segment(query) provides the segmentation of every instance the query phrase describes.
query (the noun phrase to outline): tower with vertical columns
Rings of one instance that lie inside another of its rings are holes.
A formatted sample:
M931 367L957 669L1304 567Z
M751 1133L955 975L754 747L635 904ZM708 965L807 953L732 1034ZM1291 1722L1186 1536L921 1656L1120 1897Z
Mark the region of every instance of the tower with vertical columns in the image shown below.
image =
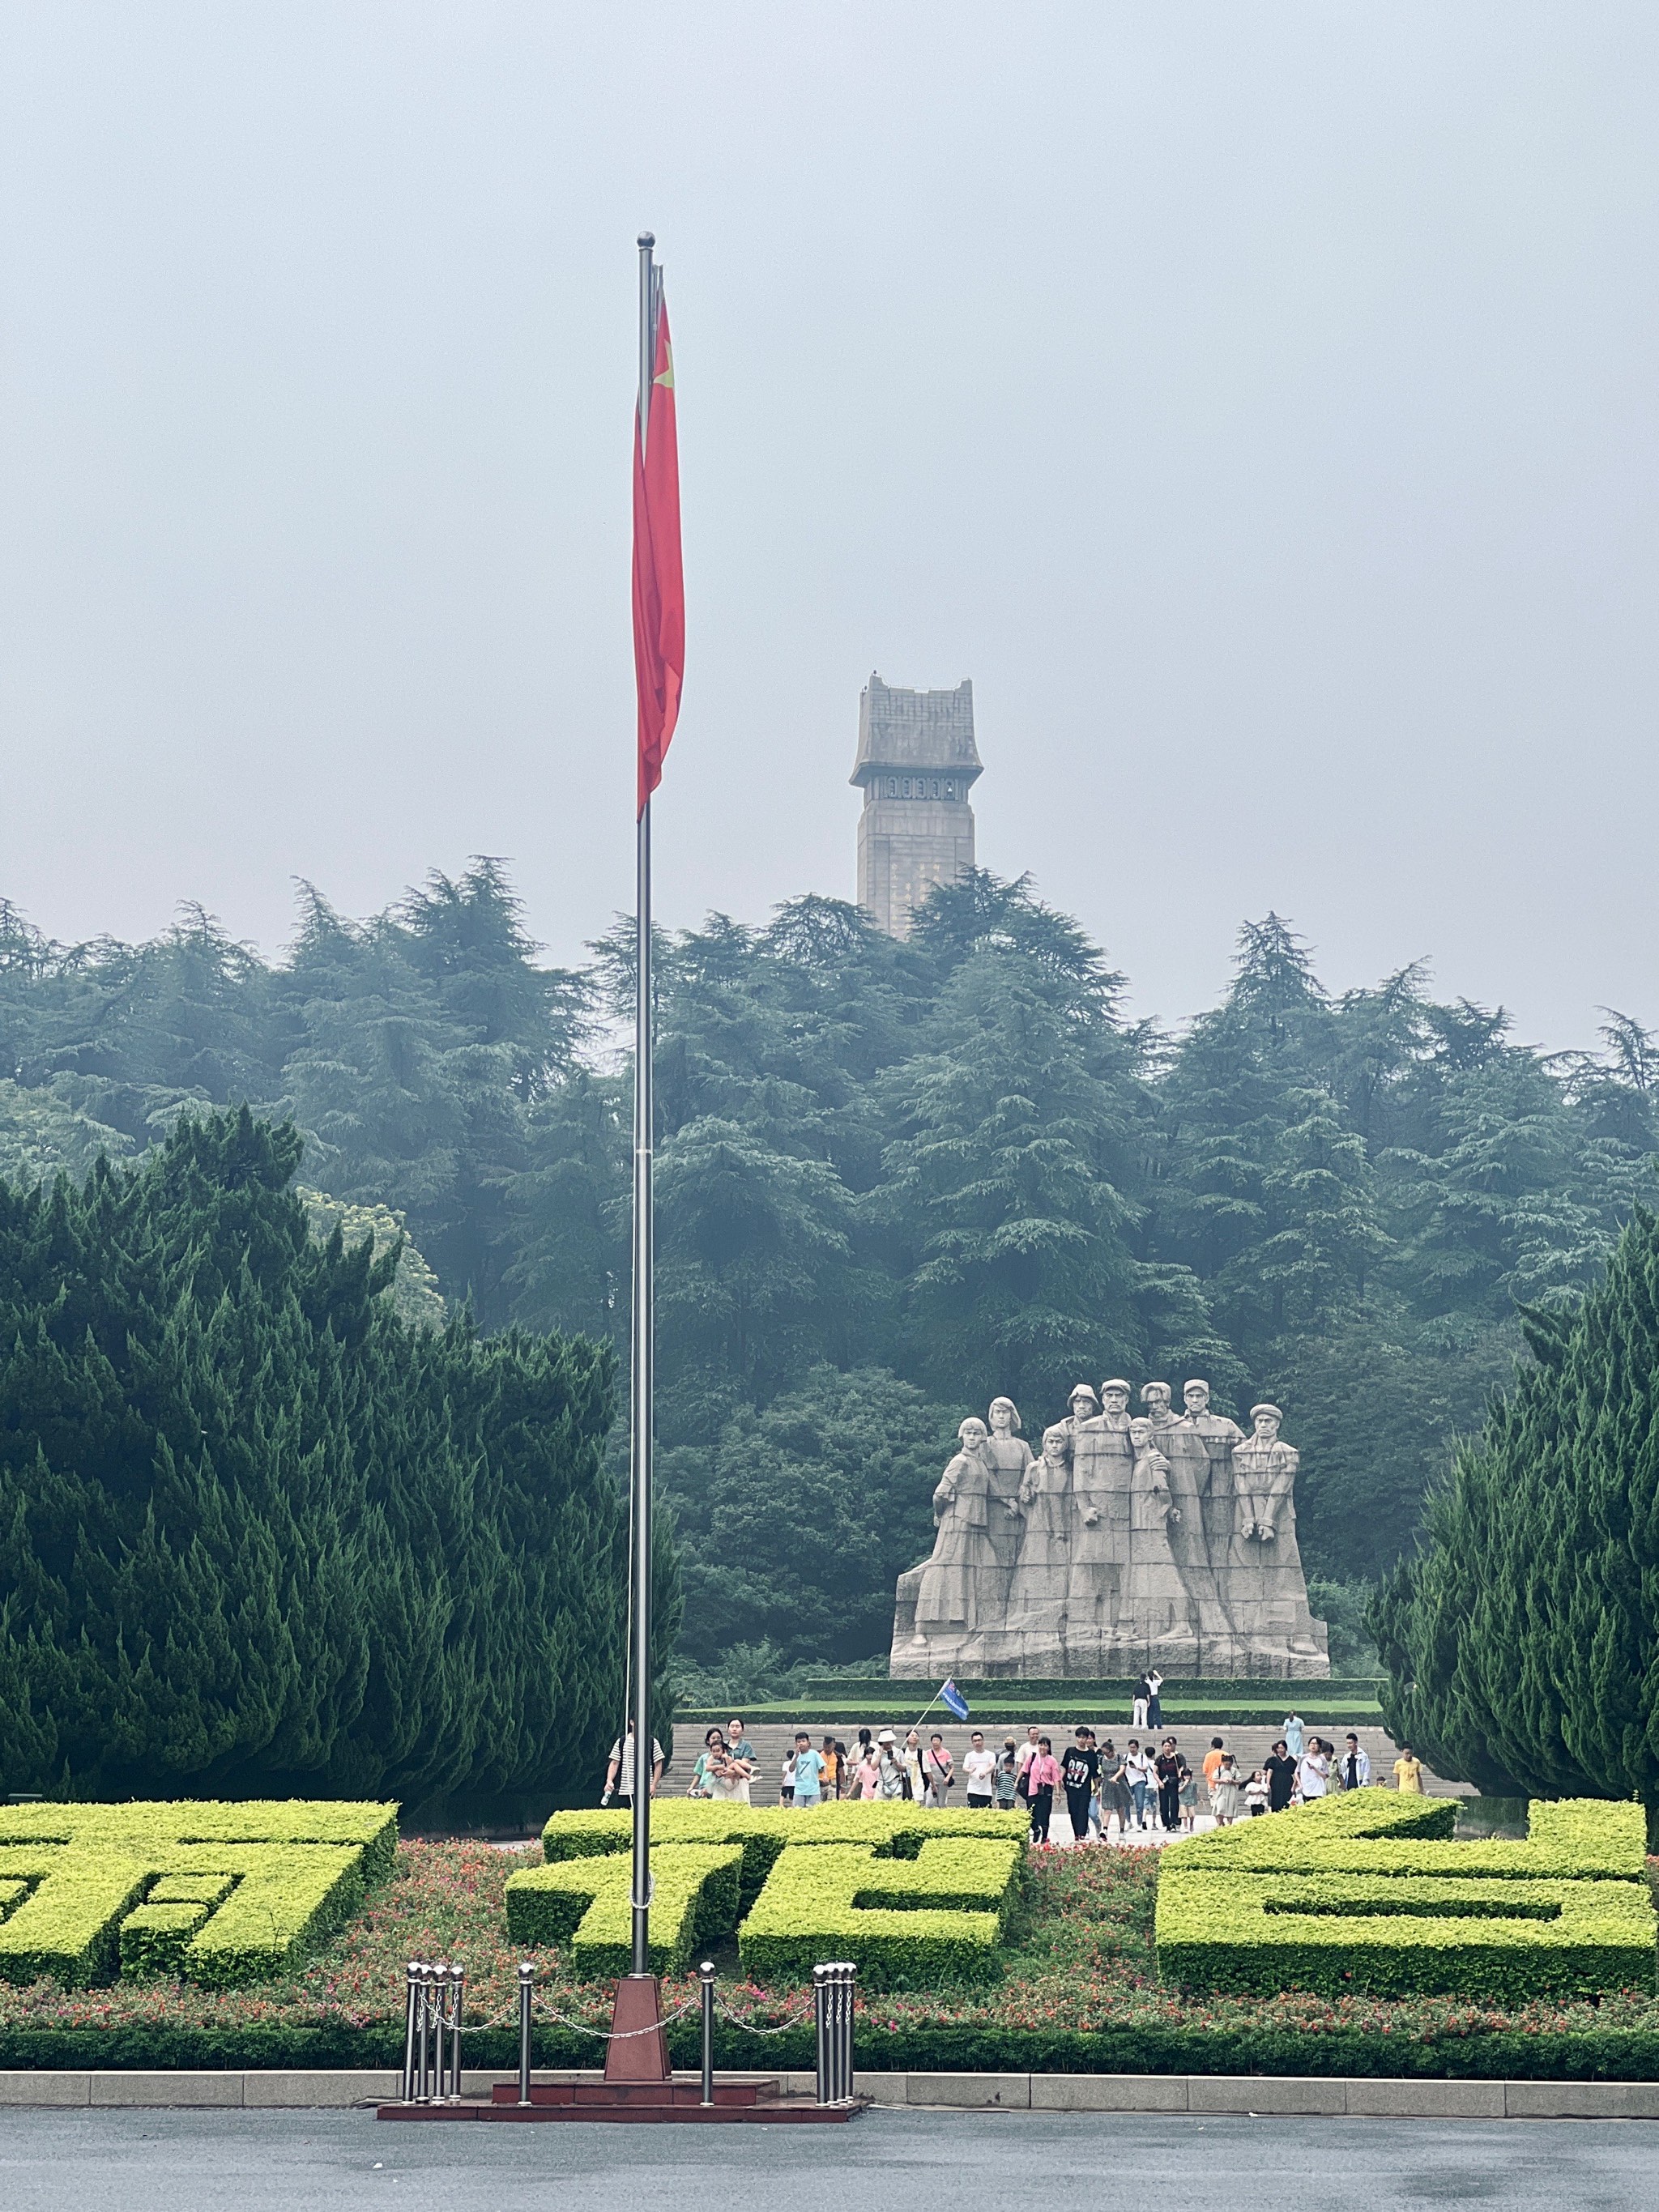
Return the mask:
M949 690L920 691L889 686L874 672L860 697L858 752L851 782L864 788L864 804L858 829L858 902L885 932L900 939L908 935L914 912L935 885L957 882L975 863L975 820L967 793L982 769L975 746L971 681Z

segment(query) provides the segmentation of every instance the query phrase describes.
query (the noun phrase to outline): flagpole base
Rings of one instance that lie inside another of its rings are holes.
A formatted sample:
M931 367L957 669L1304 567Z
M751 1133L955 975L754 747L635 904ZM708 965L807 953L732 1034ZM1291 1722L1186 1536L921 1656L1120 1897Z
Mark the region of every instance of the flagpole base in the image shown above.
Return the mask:
M672 2078L659 1980L652 1975L630 1975L619 1978L616 1985L611 2040L607 2047L605 2076L606 2083L667 2082Z

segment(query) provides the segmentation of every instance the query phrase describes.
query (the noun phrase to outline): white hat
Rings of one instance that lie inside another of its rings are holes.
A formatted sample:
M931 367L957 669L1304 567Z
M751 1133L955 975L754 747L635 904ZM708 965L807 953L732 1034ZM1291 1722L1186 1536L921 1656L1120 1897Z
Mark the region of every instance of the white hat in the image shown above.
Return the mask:
M890 1729L885 1729L879 1732L877 1738L878 1744L893 1744L896 1741L895 1733Z

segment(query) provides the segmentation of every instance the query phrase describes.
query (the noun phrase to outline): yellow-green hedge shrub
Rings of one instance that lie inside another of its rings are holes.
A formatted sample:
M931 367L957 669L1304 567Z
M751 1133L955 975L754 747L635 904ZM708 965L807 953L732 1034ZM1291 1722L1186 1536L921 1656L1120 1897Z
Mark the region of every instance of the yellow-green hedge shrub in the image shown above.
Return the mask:
M1456 1878L1640 1880L1644 1869L1645 1818L1641 1805L1606 1801L1534 1802L1530 1809L1528 1838L1454 1841L1455 1800L1419 1798L1373 1787L1324 1798L1311 1805L1243 1821L1164 1847L1161 1866L1262 1872L1325 1869Z
M177 1973L210 1986L228 1987L276 1975L359 1905L367 1884L390 1870L397 1838L395 1805L297 1801L277 1803L42 1804L0 1808L0 1980L25 1983L45 1978L78 1985L116 1972Z
M903 1801L832 1801L813 1809L745 1806L738 1802L677 1798L654 1802L651 1814L652 1844L738 1842L743 1847L742 1899L746 1905L757 1897L771 1868L785 1845L866 1843L884 1856L914 1859L926 1838L1024 1838L1024 1820L988 1811L933 1812ZM629 1851L631 1845L631 1813L603 1808L555 1813L545 1825L542 1841L547 1862Z
M556 1946L565 1950L576 1971L599 1978L629 1972L632 1958L631 1856L590 1854L521 1870L509 1877L506 1888L507 1930L514 1942L526 1947ZM652 1892L649 1920L651 1971L659 1973L680 1972L694 1963L696 1952L735 1929L738 1918L740 1845L667 1844L651 1851Z
M1508 2001L1655 1986L1656 1923L1645 1871L1643 1808L1577 1800L1531 1807L1528 1839L1456 1843L1449 1833L1455 1808L1372 1789L1260 1819L1166 1847L1160 1862L1155 1938L1159 1973L1195 1990L1267 1993L1291 1988L1393 1996L1431 1992L1481 1994Z
M781 1853L739 1930L739 1956L745 1972L771 1983L807 1980L815 1965L837 1960L854 1962L868 1987L908 1990L992 1979L1000 1969L999 1949L1024 1858L1024 1836L1000 1838L927 1838L915 1858L883 1856L870 1844L788 1845Z

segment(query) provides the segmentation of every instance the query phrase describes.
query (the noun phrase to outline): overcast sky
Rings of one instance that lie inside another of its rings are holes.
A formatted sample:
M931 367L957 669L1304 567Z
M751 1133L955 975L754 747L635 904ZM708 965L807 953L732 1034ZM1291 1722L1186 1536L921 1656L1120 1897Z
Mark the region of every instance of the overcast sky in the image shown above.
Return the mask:
M1606 1003L1659 1024L1655 489L1659 10L1618 4L1119 4L556 5L32 0L0 9L0 890L58 938L154 933L190 897L270 951L290 933L297 877L357 915L478 851L508 856L549 957L566 960L632 900L633 714L627 558L638 229L657 231L676 337L690 636L684 709L656 818L660 915L689 924L714 906L750 920L799 890L854 896L856 701L863 682L975 686L980 859L1077 914L1131 976L1135 1010L1176 1019L1224 988L1237 923L1274 907L1307 934L1335 988L1429 954L1439 990L1510 1005L1525 1038L1586 1044Z

